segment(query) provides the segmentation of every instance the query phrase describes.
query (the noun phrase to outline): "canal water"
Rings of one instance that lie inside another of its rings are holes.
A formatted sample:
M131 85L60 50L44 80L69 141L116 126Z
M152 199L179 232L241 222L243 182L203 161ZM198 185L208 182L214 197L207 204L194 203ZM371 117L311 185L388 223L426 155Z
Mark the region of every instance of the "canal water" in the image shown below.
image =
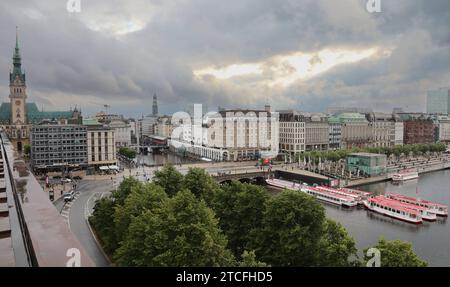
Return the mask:
M328 217L343 224L349 233L356 241L358 250L362 250L377 243L378 239L382 236L386 239L391 240L398 239L412 242L414 250L420 257L428 262L430 266L450 266L450 224L446 218L438 218L438 222L425 222L420 225L416 225L403 222L380 215L366 210L362 208L348 209L339 207L329 204L323 204L325 208ZM419 179L409 181L396 185L390 182L371 184L357 189L373 192L377 194L383 194L387 192L396 193L424 199L448 205L450 205L450 170L447 170L421 175Z
M192 160L170 152L166 152L162 153L149 153L146 155L138 155L137 157L137 161L139 164L143 164L143 163L149 166L158 165L163 165L167 163L175 164L182 164L192 162Z

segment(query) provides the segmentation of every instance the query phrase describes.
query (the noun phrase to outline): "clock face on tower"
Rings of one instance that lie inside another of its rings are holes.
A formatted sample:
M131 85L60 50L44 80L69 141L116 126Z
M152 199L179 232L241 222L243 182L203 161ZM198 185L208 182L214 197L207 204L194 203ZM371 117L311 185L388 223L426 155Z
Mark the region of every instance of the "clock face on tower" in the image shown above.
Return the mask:
M21 103L20 101L15 101L15 103L18 107Z

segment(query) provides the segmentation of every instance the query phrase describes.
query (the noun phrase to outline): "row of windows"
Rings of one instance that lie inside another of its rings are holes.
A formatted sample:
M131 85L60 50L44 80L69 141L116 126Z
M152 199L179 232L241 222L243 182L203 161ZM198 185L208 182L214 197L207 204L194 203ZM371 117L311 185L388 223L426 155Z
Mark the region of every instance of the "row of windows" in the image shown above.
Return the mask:
M59 151L87 151L87 147L85 146L81 146L63 147L51 147L47 146L41 147L37 147L33 146L32 150L34 151L32 152L40 152Z
M388 211L403 215L410 215L408 216L412 217L410 214L403 211L397 210L398 209L393 209L389 207L375 203L371 202L371 206L374 206Z
M37 160L33 160L33 164L36 165L51 165L55 163L62 163L77 164L86 163L86 159L78 158L74 158L76 159L66 159L44 160L41 159Z
M87 131L86 127L43 127L45 128L34 127L32 130L33 133L54 133L73 132L85 132Z

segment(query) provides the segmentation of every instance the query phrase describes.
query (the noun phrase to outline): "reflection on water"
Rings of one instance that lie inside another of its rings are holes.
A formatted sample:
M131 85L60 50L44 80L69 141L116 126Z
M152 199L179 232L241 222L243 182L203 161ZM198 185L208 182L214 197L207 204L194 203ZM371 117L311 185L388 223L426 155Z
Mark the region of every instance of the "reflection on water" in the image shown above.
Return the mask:
M447 223L447 218L438 217L436 222L425 222L419 225L412 224L401 221L375 213L371 212L360 207L352 208L345 208L328 203L321 202L325 209L328 217L341 223L355 240L359 250L375 245L381 236L389 240L399 239L412 242L415 252L422 258L428 262L430 266L450 266L450 224ZM448 205L450 205L450 170L446 170L422 175L417 179L396 184L389 182L378 183L360 187L358 189L372 192L376 194L395 193L428 200Z
M158 165L163 165L167 163L178 164L182 164L191 162L193 161L187 158L183 157L182 157L176 154L175 154L167 152L163 153L149 153L146 155L140 155L136 158L139 164L144 164L149 166Z
M365 210L353 213L343 213L336 209L325 206L328 216L333 219L342 223L351 235L355 238L358 248L362 249L372 245L376 244L377 240L382 236L389 240L398 239L404 240L412 242L415 250L418 255L429 262L429 266L450 266L450 227L447 223L447 218L440 218L435 222L425 222L420 225L411 224L397 220ZM447 170L423 175L418 179L396 184L389 182L377 183L362 187L358 189L372 192L377 194L396 193L419 198L450 205L450 170Z

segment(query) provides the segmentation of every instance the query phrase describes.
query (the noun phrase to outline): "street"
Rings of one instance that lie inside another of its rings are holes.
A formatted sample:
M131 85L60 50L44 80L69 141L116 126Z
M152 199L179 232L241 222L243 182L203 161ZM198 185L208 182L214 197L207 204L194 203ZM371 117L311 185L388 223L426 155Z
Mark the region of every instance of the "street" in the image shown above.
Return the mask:
M108 195L112 187L110 181L102 180L83 180L78 182L77 190L77 194L72 202L68 202L66 205L62 199L55 203L55 206L68 223L71 230L86 250L91 258L96 264L97 267L106 267L110 265L109 262L96 242L87 223L87 218L92 212L95 204L95 200L103 196Z

